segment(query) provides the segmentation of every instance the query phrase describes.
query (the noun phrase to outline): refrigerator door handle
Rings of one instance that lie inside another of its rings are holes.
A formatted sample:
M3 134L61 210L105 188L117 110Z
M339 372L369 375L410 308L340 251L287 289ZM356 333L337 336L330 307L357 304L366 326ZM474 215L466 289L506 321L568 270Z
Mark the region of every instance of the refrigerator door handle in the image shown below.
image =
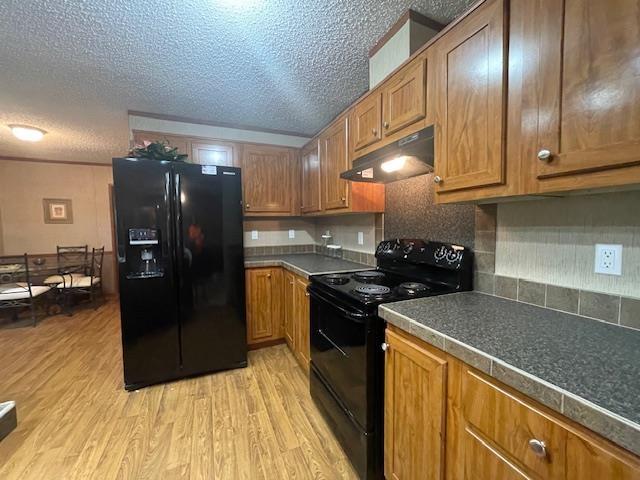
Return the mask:
M181 174L176 172L174 177L175 193L174 197L175 225L175 232L176 263L178 274L178 282L180 288L182 285L182 276L184 257L184 248L182 236L182 226L183 217L182 219L181 190Z

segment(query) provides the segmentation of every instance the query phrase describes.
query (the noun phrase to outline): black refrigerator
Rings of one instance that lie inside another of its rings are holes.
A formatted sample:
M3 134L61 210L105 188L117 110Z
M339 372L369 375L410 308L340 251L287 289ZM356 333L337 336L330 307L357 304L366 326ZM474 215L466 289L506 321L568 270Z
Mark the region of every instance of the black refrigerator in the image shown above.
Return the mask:
M125 389L132 390L154 384L209 372L247 366L243 242L241 173L239 168L201 165L130 158L114 158L113 163L114 194L124 374Z

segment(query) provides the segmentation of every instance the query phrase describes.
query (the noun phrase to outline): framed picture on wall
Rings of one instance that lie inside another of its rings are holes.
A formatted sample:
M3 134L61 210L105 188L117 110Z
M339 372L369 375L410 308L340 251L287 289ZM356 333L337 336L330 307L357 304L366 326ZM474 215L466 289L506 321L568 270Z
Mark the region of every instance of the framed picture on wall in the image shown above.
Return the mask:
M47 199L43 199L44 217L44 224L73 224L72 202L71 199Z

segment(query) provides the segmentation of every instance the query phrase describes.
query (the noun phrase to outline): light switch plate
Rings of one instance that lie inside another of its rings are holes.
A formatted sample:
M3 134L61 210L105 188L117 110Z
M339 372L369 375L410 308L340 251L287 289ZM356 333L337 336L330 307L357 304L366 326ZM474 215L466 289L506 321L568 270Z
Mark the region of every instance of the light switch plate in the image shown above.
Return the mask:
M288 232L288 238L290 239L294 239L295 237L295 230L291 229Z
M611 275L622 275L622 245L618 244L595 244L595 273Z
M357 241L358 245L363 245L364 243L364 233L362 232L358 232L357 235Z
M251 233L251 239L254 240L258 240L259 237L258 230L252 230Z

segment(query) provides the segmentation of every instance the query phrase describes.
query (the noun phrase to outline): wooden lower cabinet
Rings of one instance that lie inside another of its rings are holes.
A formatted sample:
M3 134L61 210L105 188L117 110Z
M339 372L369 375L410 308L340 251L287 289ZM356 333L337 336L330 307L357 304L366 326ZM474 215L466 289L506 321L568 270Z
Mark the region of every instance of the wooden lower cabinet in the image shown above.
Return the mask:
M309 295L307 291L308 281L301 277L295 276L293 301L294 305L293 314L293 329L295 337L293 352L303 369L308 373L309 369L310 355L310 302Z
M310 356L310 300L307 292L308 280L280 267L267 268L253 268L245 270L246 286L247 336L249 346L253 349L280 343L284 340L303 369L308 373Z
M392 326L388 326L386 336L387 349L385 361L385 475L387 480L395 479L500 480L522 479L551 480L640 480L640 459L583 427L466 364L458 359ZM544 442L544 450L536 452L530 445L531 440Z
M280 267L274 268L258 268L245 270L246 286L246 306L247 340L250 347L263 343L271 344L278 340L283 338L283 327L282 323L283 313L283 272Z
M436 356L418 344L387 330L386 336L387 350L385 369L385 409L384 434L385 438L384 467L386 480L434 480L441 479L444 471L444 441L447 361L442 357Z

